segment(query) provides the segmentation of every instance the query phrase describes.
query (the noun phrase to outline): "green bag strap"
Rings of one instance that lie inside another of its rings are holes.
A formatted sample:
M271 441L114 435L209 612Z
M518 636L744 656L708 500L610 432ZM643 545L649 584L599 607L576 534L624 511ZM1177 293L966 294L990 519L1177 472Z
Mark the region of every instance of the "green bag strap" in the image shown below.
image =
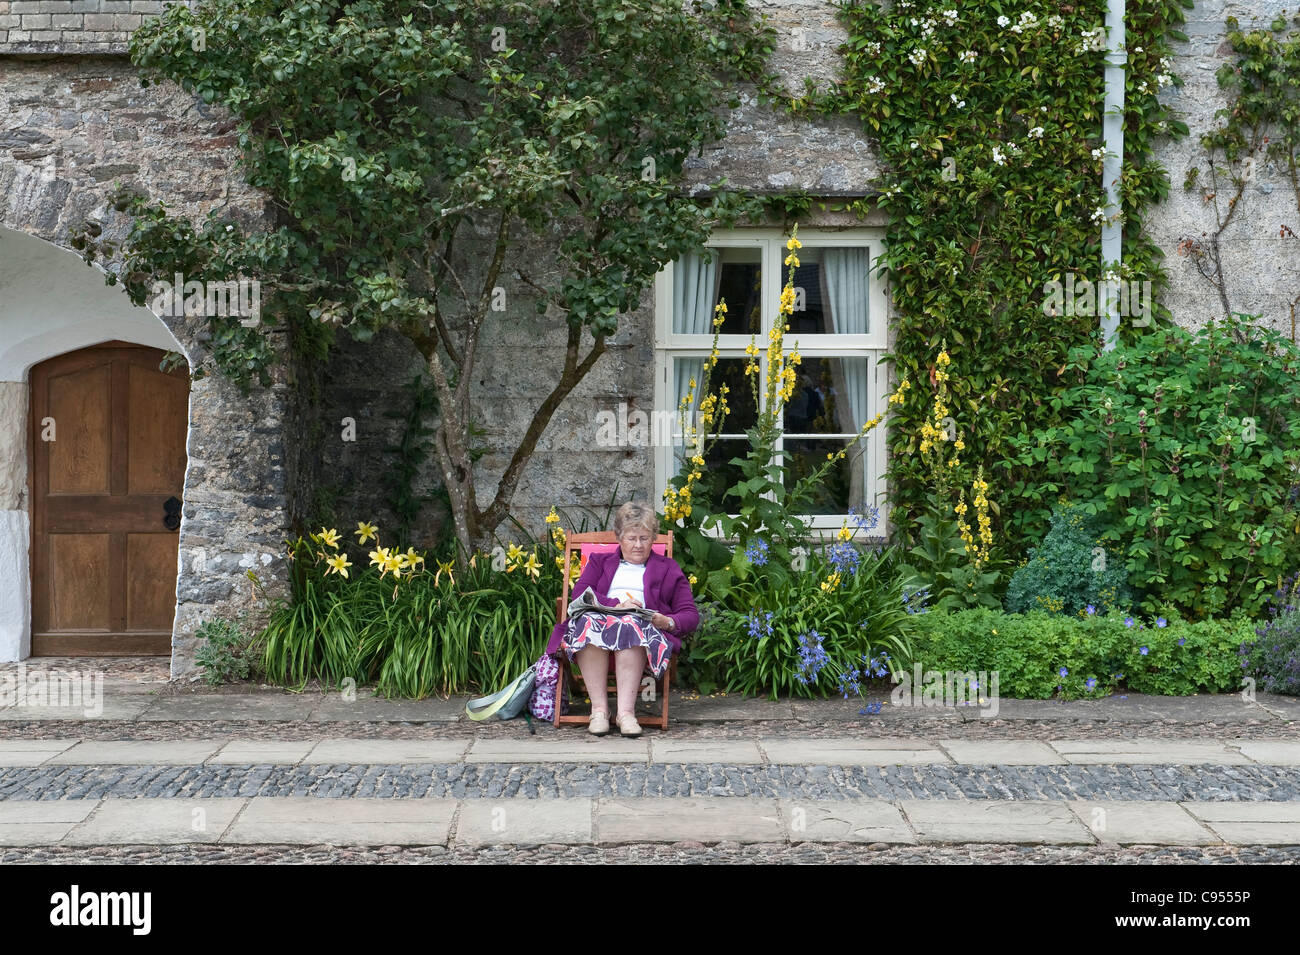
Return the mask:
M517 691L520 683L528 677L532 667L514 680L503 689L491 695L469 700L466 705L466 714L473 721L483 721L492 717L509 702Z

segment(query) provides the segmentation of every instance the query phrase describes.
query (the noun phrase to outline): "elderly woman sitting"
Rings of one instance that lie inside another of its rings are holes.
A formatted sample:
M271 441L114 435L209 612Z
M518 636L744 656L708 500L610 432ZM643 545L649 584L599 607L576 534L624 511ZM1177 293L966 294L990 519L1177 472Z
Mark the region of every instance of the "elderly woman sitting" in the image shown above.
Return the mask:
M621 552L592 554L571 592L577 596L590 586L602 605L615 608L644 607L655 611L650 623L631 615L602 614L588 611L555 626L546 653L555 656L562 648L570 660L576 659L593 704L589 730L593 735L606 736L610 727L606 687L610 656L613 652L618 702L617 723L622 736L640 736L641 729L633 714L643 671L648 667L657 678L663 675L672 654L680 650L682 636L697 628L699 617L688 581L675 561L651 550L659 524L654 510L646 505L629 501L616 512L613 529Z

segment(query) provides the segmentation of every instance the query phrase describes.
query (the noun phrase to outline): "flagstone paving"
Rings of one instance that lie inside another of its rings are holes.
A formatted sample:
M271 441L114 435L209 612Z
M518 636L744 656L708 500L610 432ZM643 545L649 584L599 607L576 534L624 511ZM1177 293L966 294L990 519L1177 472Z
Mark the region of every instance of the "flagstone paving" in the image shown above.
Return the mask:
M581 728L515 722L474 724L463 717L464 699L408 701L309 689L299 695L270 687L207 687L167 682L165 664L94 661L105 677L103 698L92 708L16 704L0 708L0 847L0 862L654 862L1061 862L1300 863L1300 700L1271 696L1125 697L1076 702L999 700L996 716L976 708L893 707L886 696L880 715L858 715L859 703L840 700L756 700L674 693L670 731L647 729L642 738L592 737ZM88 670L87 661L45 661L39 667Z

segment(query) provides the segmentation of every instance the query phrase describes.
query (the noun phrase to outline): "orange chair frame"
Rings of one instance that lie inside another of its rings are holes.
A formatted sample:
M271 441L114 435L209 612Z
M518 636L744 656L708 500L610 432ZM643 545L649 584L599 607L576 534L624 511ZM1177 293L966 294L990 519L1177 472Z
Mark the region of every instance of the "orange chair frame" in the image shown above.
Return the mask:
M560 673L555 706L554 725L571 724L590 724L590 715L561 715L561 704L568 684L580 684L588 696L580 671L561 648L557 657ZM669 689L677 668L677 654L673 654L663 676L655 679L656 692L662 703L662 713L643 722L667 731L669 716ZM617 539L611 531L569 534L566 539L563 567L568 568L574 551L580 553L583 544L617 544ZM562 595L557 602L557 623L567 620L567 609L569 601L570 581L568 574L563 573ZM664 545L665 556L672 559L672 534L658 534L651 547ZM611 661L607 680L606 693L613 689L616 693L616 673ZM653 675L647 665L646 672Z

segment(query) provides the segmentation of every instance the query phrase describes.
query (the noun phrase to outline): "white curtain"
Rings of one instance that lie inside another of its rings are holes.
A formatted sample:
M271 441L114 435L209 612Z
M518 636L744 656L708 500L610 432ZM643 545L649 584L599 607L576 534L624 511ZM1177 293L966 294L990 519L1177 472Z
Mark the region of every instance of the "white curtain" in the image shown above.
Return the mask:
M823 275L831 311L831 331L838 334L867 334L870 329L869 300L869 250L865 248L828 248L823 251ZM871 417L870 384L872 368L869 358L847 357L831 363L833 368L837 365L843 370L833 377L838 393L848 399L837 402L840 427L846 434L858 431ZM850 505L864 501L865 454L853 458L850 492Z
M719 280L719 251L713 250L711 261L697 253L688 253L675 262L673 271L674 297L672 327L675 334L706 335L712 333L712 321ZM674 358L675 398L674 412L680 409L682 400L690 390L689 383L693 377L697 384L695 403L696 408L701 397L699 392L705 359L701 357L687 357L679 356Z

